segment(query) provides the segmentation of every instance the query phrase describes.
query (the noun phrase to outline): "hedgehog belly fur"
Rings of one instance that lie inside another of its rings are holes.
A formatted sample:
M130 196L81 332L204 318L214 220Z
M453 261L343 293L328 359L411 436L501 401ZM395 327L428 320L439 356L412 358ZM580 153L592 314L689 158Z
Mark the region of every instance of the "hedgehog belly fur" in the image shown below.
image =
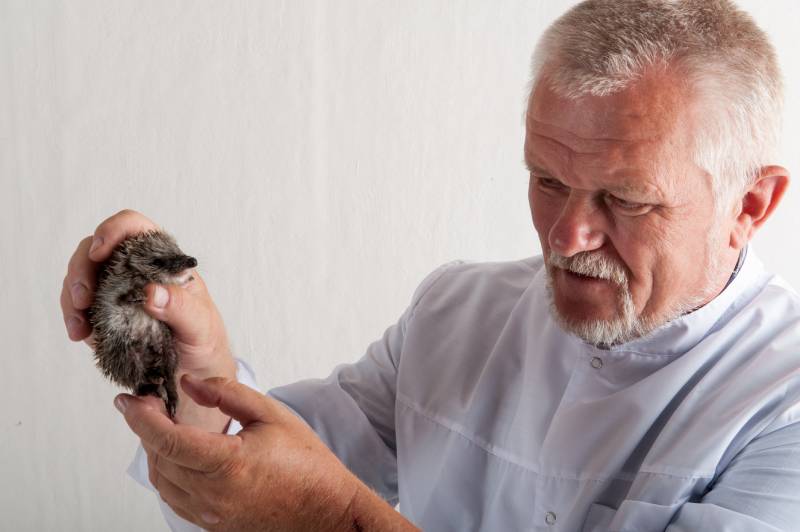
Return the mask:
M172 355L167 348L172 339L171 332L166 324L148 315L140 305L109 305L104 307L102 326L98 328L97 364L106 376L124 386L133 389L144 383L153 382L153 375L168 377L166 369L175 363L164 359Z
M148 343L148 339L160 338L163 333L161 325L163 325L160 321L150 316L139 306L136 306L131 308L125 309L126 319L128 323L127 327L132 340L138 342Z

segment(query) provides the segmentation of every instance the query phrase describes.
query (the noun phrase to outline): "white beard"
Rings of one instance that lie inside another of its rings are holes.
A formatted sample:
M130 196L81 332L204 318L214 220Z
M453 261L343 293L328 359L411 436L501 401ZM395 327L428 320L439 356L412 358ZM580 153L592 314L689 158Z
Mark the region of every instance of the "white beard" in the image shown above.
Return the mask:
M705 288L702 293L674 306L659 319L637 315L625 269L599 252L582 252L567 258L551 252L546 265L546 285L551 313L561 328L598 347L605 348L625 343L648 334L675 319L700 307L712 294L719 267L719 255L715 253L717 240L716 236L712 230L707 241L706 253L708 260L705 269ZM578 320L562 315L556 305L553 290L553 282L554 268L560 268L583 275L605 279L613 283L618 288L617 309L617 316L609 320L595 319Z

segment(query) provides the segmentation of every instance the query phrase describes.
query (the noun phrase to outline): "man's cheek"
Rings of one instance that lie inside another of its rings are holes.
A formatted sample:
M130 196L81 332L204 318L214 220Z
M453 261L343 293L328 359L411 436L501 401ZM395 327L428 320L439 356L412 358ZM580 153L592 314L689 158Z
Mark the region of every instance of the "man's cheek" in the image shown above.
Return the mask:
M547 246L549 247L549 243L548 241L550 229L552 228L552 223L548 220L546 220L544 216L540 214L533 214L533 222L534 228L538 236L543 249Z

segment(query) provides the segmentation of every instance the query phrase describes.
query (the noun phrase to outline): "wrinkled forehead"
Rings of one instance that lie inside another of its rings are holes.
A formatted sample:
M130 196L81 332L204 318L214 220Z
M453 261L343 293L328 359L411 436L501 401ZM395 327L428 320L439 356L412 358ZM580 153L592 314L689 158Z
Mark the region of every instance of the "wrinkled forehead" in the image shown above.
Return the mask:
M560 96L544 83L538 85L531 96L526 117L525 159L529 167L545 169L549 173L574 178L574 186L589 188L619 186L629 182L660 190L659 198L664 201L685 189L698 170L695 164L689 105L685 93L672 84L667 75L650 75L635 82L622 91L606 96L588 95L573 99Z
M675 79L675 75L665 72L650 72L629 85L626 89L606 96L587 95L574 99L561 96L552 90L546 81L538 83L530 97L526 114L526 128L549 135L564 136L577 142L586 141L590 150L594 141L614 140L623 141L669 140L676 133L686 137L690 120L690 102L686 92Z

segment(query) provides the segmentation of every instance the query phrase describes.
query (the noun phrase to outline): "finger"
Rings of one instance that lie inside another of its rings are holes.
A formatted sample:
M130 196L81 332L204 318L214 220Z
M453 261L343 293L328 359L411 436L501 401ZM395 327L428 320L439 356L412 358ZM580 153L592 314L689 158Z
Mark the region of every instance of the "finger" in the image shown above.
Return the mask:
M197 496L195 488L208 478L205 474L178 465L162 458L142 441L142 445L147 453L147 465L150 482L159 493L163 501L177 514L187 520L208 528L208 524L218 523L219 519L209 505L202 503L202 498ZM204 506L198 510L197 505ZM198 520L198 516L202 519L202 523Z
M162 412L155 409L141 398L126 394L119 394L116 399L122 399L125 403L121 409L131 430L139 436L142 442L165 459L194 470L206 472L216 471L240 452L242 440L235 436L212 433L190 425L176 424Z
M69 301L73 309L87 309L91 304L93 300L93 294L95 290L96 270L98 265L90 260L88 251L91 245L92 240L92 236L87 236L79 242L78 246L69 260L65 284L70 296Z
M189 346L205 346L220 332L221 320L197 272L191 272L196 279L185 286L170 284L160 284L150 283L144 288L147 299L144 305L144 310L152 317L168 324L177 340Z
M166 478L160 476L151 463L150 455L148 455L149 478L151 483L156 489L162 501L171 508L174 513L184 519L195 524L202 523L188 508L191 506L191 496L186 492L172 483ZM158 456L154 452L154 456Z
M186 393L198 404L209 407L217 407L224 413L236 419L244 426L258 422L267 423L281 418L286 414L278 406L274 400L259 392L234 380L221 377L215 377L204 379L196 378L187 373L181 376L180 384Z
M140 213L129 209L125 209L108 218L99 224L94 233L92 244L89 251L89 258L96 262L103 262L110 256L115 246L129 236L155 229L161 229L158 225Z
M185 510L190 507L190 493L171 480L171 472L164 472L164 464L169 464L169 462L163 459L155 452L144 446L147 452L148 470L148 477L152 485L160 494L163 500L171 505L177 505Z
M65 277L62 286L62 290L60 296L60 304L62 309L63 319L69 338L74 341L78 341L89 335L91 331L91 327L88 322L88 317L84 311L73 307L69 290L67 277Z
M188 498L197 491L197 489L206 478L206 473L182 466L163 457L158 454L157 450L151 448L143 442L143 446L148 453L148 464L151 477L151 483L156 486L153 482L153 477L159 482L169 482L177 489L184 493L185 497L185 504L180 505L189 510L191 506L188 502Z

